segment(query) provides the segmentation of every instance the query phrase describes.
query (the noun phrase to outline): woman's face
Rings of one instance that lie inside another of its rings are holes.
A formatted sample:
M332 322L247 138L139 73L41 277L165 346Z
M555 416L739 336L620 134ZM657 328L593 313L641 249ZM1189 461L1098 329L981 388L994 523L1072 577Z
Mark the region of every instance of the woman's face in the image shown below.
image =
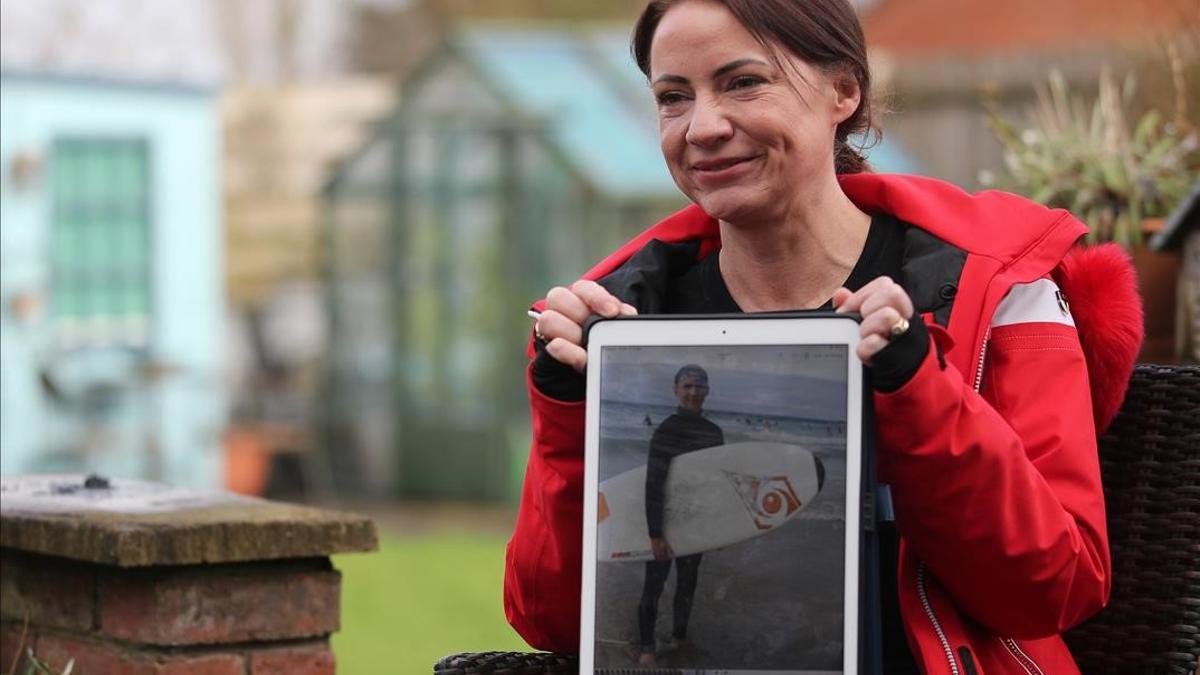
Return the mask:
M806 188L833 182L833 146L837 125L853 114L858 104L859 90L852 78L834 78L783 50L762 45L724 6L711 0L691 0L670 8L660 20L651 44L650 79L658 108L662 152L673 178L682 191L710 215L727 222L757 222L785 216L793 202L807 192Z

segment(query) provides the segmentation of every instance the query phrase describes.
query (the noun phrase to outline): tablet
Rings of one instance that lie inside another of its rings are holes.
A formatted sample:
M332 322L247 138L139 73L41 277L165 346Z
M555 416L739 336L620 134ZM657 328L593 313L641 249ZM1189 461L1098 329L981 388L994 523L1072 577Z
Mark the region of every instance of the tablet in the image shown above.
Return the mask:
M824 312L817 314L639 317L596 322L588 332L583 578L580 657L581 673L655 673L856 674L858 670L860 504L863 414L863 368L855 353L859 338L856 318Z

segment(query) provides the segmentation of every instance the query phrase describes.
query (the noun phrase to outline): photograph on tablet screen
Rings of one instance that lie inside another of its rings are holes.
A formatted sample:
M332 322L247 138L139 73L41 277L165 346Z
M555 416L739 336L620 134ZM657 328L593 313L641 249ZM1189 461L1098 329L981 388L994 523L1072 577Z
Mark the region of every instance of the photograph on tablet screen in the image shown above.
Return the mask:
M843 661L845 505L846 501L847 346L839 345L675 346L604 346L600 377L594 648L596 673L664 668L702 672L841 673Z

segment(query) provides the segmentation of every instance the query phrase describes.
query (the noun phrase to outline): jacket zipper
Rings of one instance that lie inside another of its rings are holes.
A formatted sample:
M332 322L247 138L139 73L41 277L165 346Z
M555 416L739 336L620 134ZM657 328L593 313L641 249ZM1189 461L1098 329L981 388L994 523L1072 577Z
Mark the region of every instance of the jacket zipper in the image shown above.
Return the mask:
M1028 675L1045 675L1033 659L1026 654L1012 638L1000 638L1008 652ZM977 370L975 376L974 389L978 393L981 388L983 373L983 368L991 332L990 327L984 337L977 363Z
M936 633L948 662L952 675L961 675L952 649L944 631L934 612L926 590L925 577L926 568L924 562L919 562L917 573L917 589L922 606Z
M961 675L951 647L943 629L934 612L925 586L925 572L926 568L924 562L918 562L917 584L919 597L925 612L931 623L940 642L950 668L952 675ZM984 336L977 361L974 382L974 389L978 394L981 389L984 365L991 332L990 326ZM1021 651L1015 644L1009 645L1010 640L1005 642L1010 654L1019 662L1029 675L1045 675L1039 670L1036 674L1029 671L1025 665L1013 650ZM1031 659L1026 658L1036 668Z
M918 593L925 612L932 624L938 637L950 667L952 675L960 675L951 646L934 612L925 587L925 564L921 561L918 566ZM1004 637L1001 641L1011 655L1028 675L1044 675L1040 668L1028 655L1023 652L1013 639ZM984 336L977 360L974 381L974 389L978 394L981 390L984 366L991 333L990 326Z
M1044 675L1044 673L1033 659L1021 649L1014 639L1010 638L1001 638L1001 642L1006 648L1008 652L1018 663L1028 675Z
M1012 638L1000 638L1008 652L1021 667L1027 675L1045 675L1037 663L1022 650ZM977 369L975 375L974 388L976 392L980 393L987 349L990 339L991 332L990 327L984 337L980 350L977 363ZM920 590L924 593L923 579L919 578ZM933 620L931 609L927 604L927 612ZM943 646L947 648L947 643L943 639ZM923 563L921 563L920 571L923 571Z
M985 334L980 350L977 362L977 369L975 374L974 389L978 394L981 389L983 373L983 369L991 332L990 327Z

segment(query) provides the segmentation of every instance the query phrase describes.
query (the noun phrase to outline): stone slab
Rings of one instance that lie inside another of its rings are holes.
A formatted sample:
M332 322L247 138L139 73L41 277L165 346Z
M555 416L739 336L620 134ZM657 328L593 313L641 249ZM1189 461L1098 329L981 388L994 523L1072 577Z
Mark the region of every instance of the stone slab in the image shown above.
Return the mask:
M225 492L184 490L147 482L92 478L90 488L83 487L88 476L79 475L0 477L0 546L23 551L121 567L215 563L329 556L338 553L374 551L378 546L375 526L368 518L360 515L264 500Z

